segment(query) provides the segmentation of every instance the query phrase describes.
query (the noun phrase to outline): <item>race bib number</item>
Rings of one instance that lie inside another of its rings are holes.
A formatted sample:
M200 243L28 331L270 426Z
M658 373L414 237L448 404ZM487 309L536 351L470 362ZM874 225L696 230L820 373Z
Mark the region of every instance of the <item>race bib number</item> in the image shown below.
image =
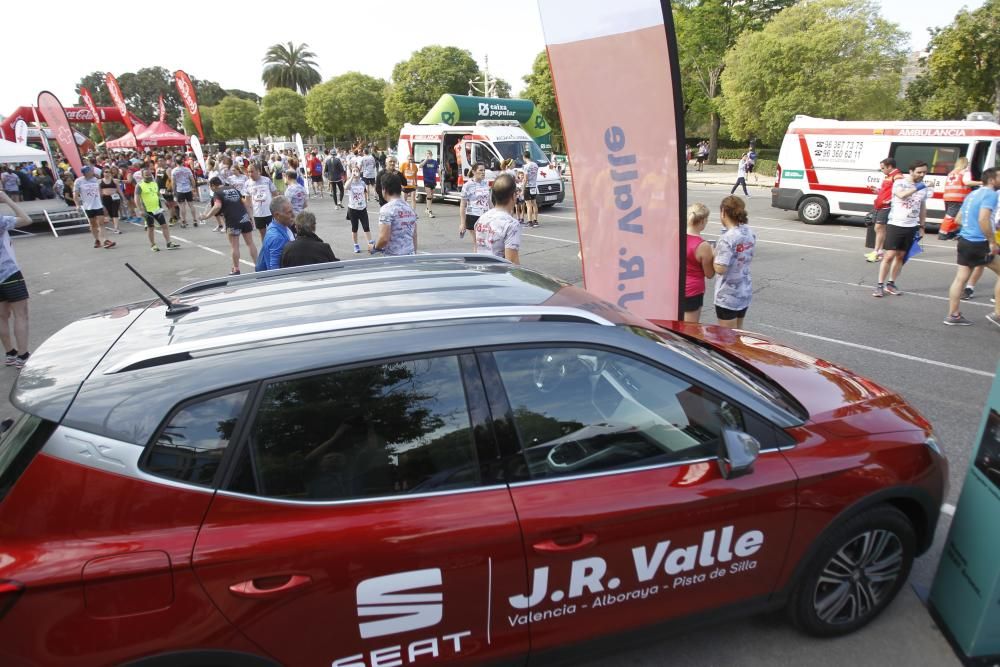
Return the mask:
M120 198L119 194L115 193L114 192L111 196L111 199L115 201L119 201L121 199Z
M261 203L266 201L267 197L267 193L263 189L257 188L253 191L252 200L256 203Z

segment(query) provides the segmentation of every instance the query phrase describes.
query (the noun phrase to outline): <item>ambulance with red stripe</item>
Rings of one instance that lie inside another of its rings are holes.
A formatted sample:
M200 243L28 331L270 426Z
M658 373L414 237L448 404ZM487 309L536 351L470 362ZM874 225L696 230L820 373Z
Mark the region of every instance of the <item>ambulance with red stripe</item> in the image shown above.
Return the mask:
M899 169L905 173L913 161L927 162L929 170L924 182L934 191L927 204L928 231L934 231L944 216L946 182L959 157L968 157L972 180L978 180L984 168L1000 166L1000 126L990 114L974 113L963 121L843 121L797 116L789 126L780 149L775 184L772 190L772 207L797 211L800 220L807 224L823 224L835 216L862 216L873 209L874 193L883 178L878 165L885 157L893 157Z
M462 185L476 163L483 163L486 169L486 180L491 184L499 174L501 164L508 159L513 160L515 169L523 167L525 150L531 153L531 158L539 167L536 184L538 206L544 208L563 202L565 195L561 174L532 137L515 120L480 120L468 125L428 124L407 124L401 129L397 151L402 162L410 154L418 164L425 159L428 150L440 164L435 195L438 199L456 203L460 201ZM422 172L418 172L418 200L422 201L424 189Z

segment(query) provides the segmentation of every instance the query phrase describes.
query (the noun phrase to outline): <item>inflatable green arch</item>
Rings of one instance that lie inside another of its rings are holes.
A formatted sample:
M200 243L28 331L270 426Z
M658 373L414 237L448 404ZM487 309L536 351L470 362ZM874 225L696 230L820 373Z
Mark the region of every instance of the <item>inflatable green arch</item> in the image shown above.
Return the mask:
M538 111L532 101L521 99L490 98L445 94L438 101L421 120L419 124L432 124L443 123L449 125L472 124L480 120L516 120L547 155L552 154L552 131L546 120Z

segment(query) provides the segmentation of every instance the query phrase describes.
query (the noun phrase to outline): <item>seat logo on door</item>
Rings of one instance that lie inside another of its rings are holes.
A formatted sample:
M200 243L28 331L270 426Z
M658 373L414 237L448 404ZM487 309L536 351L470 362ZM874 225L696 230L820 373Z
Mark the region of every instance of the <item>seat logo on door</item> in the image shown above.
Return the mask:
M442 586L441 569L432 568L399 573L367 579L359 583L356 590L358 617L383 617L378 620L359 622L360 637L364 639L400 633L433 626L441 622L443 614L443 592L425 590Z

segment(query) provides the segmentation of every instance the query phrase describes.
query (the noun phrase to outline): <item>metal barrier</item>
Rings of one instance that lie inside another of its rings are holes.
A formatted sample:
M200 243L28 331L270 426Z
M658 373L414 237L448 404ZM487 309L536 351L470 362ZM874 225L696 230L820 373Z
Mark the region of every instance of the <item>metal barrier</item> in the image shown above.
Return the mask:
M84 212L78 208L73 210L63 211L55 213L51 213L47 210L43 211L46 220L54 236L59 238L59 231L65 231L70 229L83 228L90 228L89 220Z

